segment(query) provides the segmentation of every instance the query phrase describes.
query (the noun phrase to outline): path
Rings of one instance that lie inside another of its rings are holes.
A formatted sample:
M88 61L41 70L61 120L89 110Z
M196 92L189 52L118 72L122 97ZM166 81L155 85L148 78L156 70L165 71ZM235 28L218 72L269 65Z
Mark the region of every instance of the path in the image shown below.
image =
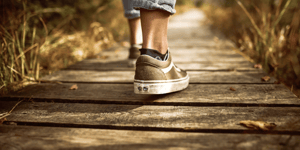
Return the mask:
M300 100L284 86L280 84L274 84L274 78L267 82L261 81L261 77L267 75L260 69L255 69L250 62L232 50L233 44L217 33L212 31L204 23L205 18L202 12L197 10L192 10L183 14L172 17L169 28L169 44L175 63L180 67L187 70L190 76L190 85L185 91L164 95L134 95L133 90L133 84L134 68L128 68L126 61L128 48L122 48L104 51L102 55L110 57L106 59L88 59L43 78L43 80L59 81L63 84L51 83L43 83L29 86L0 100L0 113L7 111L15 105L17 101L24 98L31 99L31 102L22 102L7 119L6 125L0 125L0 149L122 149L271 149L300 149ZM260 131L248 129L238 124L243 120L258 120L276 123L277 127L271 131ZM74 84L78 85L78 90L68 90ZM236 91L229 90L235 88Z

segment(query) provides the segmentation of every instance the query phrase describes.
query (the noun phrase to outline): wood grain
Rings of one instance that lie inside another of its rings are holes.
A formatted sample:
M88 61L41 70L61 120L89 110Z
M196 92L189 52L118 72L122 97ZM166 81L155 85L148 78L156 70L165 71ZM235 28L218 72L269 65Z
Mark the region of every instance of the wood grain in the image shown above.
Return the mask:
M262 73L262 69L257 69L252 67L255 66L249 62L241 62L237 63L227 62L198 62L186 63L182 62L180 63L176 63L176 66L187 71L230 71L234 70L239 71L245 71L243 72L250 71L261 71ZM85 70L106 71L135 71L135 67L128 67L128 60L111 62L108 63L96 61L90 61L92 60L86 61L87 60L80 62L70 66L63 70Z
M281 135L241 134L222 134L200 133L182 133L170 132L138 131L91 129L48 127L40 127L30 126L26 127L12 126L0 126L0 147L3 149L21 149L25 150L30 149L43 149L47 150L60 149L87 149L91 150L98 149L120 149L124 150L143 149L270 149L274 150L285 149L299 149L299 143L300 139L299 136Z
M222 47L229 47L227 48L233 47L232 43L227 41L217 41L219 42L214 41L211 39L196 38L188 39L184 39L176 38L178 39L170 40L168 43L168 44L170 48L174 48L179 46L180 47L193 47L206 46L219 48Z
M226 85L218 84L192 84L185 90L178 92L165 95L138 95L133 93L133 84L77 84L78 88L77 90L69 90L73 83L56 84L46 83L44 84L30 85L20 91L10 94L9 97L30 98L36 99L37 98L47 99L49 100L54 99L68 101L90 101L112 103L118 103L122 102L127 104L132 102L135 103L150 104L154 103L159 104L177 103L177 105L184 105L188 104L193 105L209 105L216 104L223 105L234 104L238 105L247 104L267 105L276 104L280 105L281 104L299 105L300 101L296 96L283 85L271 84L258 84L260 85L252 84L224 84ZM231 91L230 87L236 89L236 91Z
M215 50L210 48L210 49L183 48L177 49L179 48L174 48L170 50L172 58L172 59L175 63L186 62L246 62L245 57L244 59L241 55L237 54L232 50L219 50L221 49ZM115 53L116 60L126 60L128 57L128 51L124 50L126 51L119 51L116 55ZM101 61L106 61L111 60L108 58L106 59L105 59Z
M7 121L18 122L50 123L82 125L107 126L113 126L128 127L132 128L137 127L152 128L150 127L167 128L192 128L210 130L216 130L220 129L225 130L248 130L248 129L238 124L241 120L259 120L274 123L277 125L275 130L282 131L300 131L300 107L294 107L285 108L275 107L205 107L183 106L163 106L133 105L91 104L63 103L23 102L17 107L11 115L7 117ZM6 110L15 104L15 102L0 102L0 110Z
M40 79L45 80L58 81L73 82L109 82L113 82L132 83L134 79L134 71L97 71L89 70L91 71L79 70L62 70L54 73L44 77ZM233 71L229 72L218 72L196 71L189 71L188 73L190 77L190 83L219 83L217 84L226 83L237 83L241 84L246 83L274 83L276 79L272 78L267 82L261 80L261 78L267 75L258 70L253 72L237 72Z

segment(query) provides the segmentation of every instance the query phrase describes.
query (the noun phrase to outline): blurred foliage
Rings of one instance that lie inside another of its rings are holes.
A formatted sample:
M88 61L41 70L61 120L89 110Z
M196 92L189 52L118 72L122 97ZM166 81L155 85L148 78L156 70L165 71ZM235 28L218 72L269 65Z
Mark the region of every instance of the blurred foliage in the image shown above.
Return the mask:
M0 22L0 40L1 44L0 55L0 74L1 78L0 83L0 89L9 85L17 83L23 83L27 81L38 81L40 75L45 73L47 74L59 69L67 66L85 58L95 57L95 54L101 52L101 50L110 46L117 40L123 40L128 31L128 27L123 25L128 22L123 16L123 7L120 0L47 0L41 1L37 0L12 0L8 1L1 1L0 6L1 13Z
M189 5L193 3L193 1L191 0L176 0L176 6Z
M298 89L300 89L300 41L300 0L220 0L215 0L203 5L202 8L205 12L214 27L220 30L232 40L236 43L239 48L257 62L262 64L265 70L290 87L294 92Z

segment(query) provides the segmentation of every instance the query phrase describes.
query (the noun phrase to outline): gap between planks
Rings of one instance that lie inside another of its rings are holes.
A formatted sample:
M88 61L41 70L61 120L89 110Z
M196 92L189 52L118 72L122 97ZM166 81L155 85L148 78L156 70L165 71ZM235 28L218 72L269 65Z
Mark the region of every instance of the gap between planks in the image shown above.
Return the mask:
M104 125L97 125L79 124L71 123L73 124L63 123L54 123L32 122L28 122L10 121L6 121L4 122L5 126L11 126L5 124L16 124L20 127L26 127L30 126L35 127L59 127L63 128L84 129L95 129L108 130L112 130L135 131L133 132L140 131L156 132L177 133L202 133L223 134L256 134L267 135L265 134L274 135L300 135L300 131L280 131L274 130L264 131L260 130L242 129L212 129L190 128L189 127L183 128L176 128L154 127L148 127L126 126Z
M93 104L102 104L123 105L137 105L168 106L182 106L207 107L280 107L278 108L285 107L300 107L300 104L273 104L243 103L219 103L199 102L189 102L185 103L177 102L150 102L140 101L142 102L134 101L121 101L103 100L99 99L95 100L91 99L86 99L56 98L38 98L15 96L16 97L10 96L6 97L2 97L0 101L4 101L2 102L9 101L20 101L20 100L36 102L60 103L72 103Z

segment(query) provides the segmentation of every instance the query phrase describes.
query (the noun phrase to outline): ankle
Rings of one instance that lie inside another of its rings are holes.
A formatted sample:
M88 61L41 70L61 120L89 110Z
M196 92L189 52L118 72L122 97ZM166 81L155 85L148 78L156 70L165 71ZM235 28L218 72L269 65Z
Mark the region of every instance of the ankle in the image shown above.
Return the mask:
M138 49L142 48L142 43L140 44L131 44L131 48L135 47L133 48L140 48Z
M167 52L164 54L163 54L156 50L152 49L142 48L141 50L140 48L141 55L147 55L160 61L166 61L168 58L168 49Z
M157 41L154 42L153 40L153 42L143 43L142 48L146 49L150 49L155 50L161 53L162 54L166 54L168 49L168 46L167 41L163 42L160 42L161 40Z

